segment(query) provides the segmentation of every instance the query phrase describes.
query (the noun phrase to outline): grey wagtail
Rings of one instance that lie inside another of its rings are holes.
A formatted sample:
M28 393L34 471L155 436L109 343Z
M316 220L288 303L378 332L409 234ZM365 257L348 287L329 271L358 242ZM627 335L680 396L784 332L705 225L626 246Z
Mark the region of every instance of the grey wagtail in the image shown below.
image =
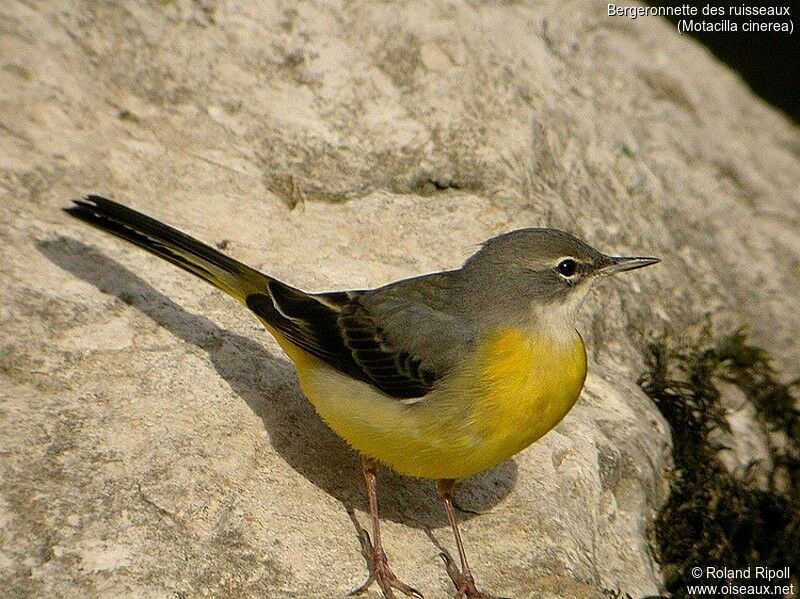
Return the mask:
M474 599L488 596L478 591L468 565L451 498L454 482L499 464L529 446L560 422L577 400L585 381L587 362L584 344L575 327L576 310L592 284L605 276L658 263L655 257L609 257L564 231L545 228L519 229L490 239L458 269L409 278L370 290L307 293L259 272L165 224L104 197L89 194L64 210L70 215L131 242L216 286L248 307L275 338L296 367L301 388L326 423L362 455L373 531L372 539L362 530L362 543L369 565L368 579L352 592L359 595L375 581L388 599L395 597L394 590L419 598L421 593L399 580L391 570L381 544L376 487L378 464L384 464L404 475L435 480L457 544L460 568L443 552L447 571L456 588L456 597Z

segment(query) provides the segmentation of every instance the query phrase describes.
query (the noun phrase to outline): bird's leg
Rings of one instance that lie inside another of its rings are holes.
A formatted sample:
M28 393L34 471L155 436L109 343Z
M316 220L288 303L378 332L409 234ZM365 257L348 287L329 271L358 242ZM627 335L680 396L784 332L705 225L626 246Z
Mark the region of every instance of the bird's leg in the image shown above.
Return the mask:
M363 462L363 469L366 485L373 531L373 541L367 531L363 528L359 528L359 538L362 548L362 552L368 564L369 573L366 581L351 592L350 595L358 595L364 592L375 582L379 585L386 599L396 599L393 588L407 596L423 599L423 595L415 589L399 580L389 567L387 557L382 547L376 488L377 472L377 464L365 458Z
M444 505L450 525L454 535L460 560L461 570L457 567L448 552L444 551L440 554L445 563L447 572L456 587L455 599L493 599L488 595L484 594L477 590L476 585L468 564L453 505L452 492L455 482L450 479L440 479L437 483L438 494Z

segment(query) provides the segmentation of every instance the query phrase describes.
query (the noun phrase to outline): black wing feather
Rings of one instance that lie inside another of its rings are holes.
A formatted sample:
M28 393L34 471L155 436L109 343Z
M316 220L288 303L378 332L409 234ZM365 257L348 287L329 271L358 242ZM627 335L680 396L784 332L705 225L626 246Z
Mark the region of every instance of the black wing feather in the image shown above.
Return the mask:
M272 279L268 285L268 293L253 293L246 298L247 306L264 321L281 332L289 341L341 371L359 380L369 383L388 395L401 399L410 399L423 396L430 391L437 377L421 367L421 360L408 352L394 348L358 300L358 292L338 292L316 295L310 295Z

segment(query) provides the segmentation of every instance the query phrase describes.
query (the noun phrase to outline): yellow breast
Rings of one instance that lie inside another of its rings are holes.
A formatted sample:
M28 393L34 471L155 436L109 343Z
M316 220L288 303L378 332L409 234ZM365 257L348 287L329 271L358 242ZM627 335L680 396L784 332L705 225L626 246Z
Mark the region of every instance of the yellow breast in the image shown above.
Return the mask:
M577 401L586 377L586 357L584 344L577 330L571 342L557 345L550 339L534 336L518 330L506 330L497 332L483 348L478 358L479 370L478 378L485 391L477 396L470 412L482 437L486 440L482 451L492 454L494 460L501 461L524 449L558 424Z
M586 375L586 357L583 341L577 333L566 343L557 344L518 330L504 329L487 336L474 354L440 380L429 394L415 403L404 403L380 392L372 386L344 375L287 341L278 333L271 330L296 366L303 391L329 426L357 450L386 464L403 474L425 478L463 478L478 473L507 459L537 440L563 418L578 398Z

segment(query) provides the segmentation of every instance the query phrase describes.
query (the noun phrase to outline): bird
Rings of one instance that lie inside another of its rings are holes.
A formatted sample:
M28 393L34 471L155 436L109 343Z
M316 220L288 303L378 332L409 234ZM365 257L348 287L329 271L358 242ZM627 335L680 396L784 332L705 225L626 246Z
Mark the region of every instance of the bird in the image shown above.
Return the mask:
M294 364L302 391L327 425L361 455L372 533L358 531L368 567L367 579L350 593L357 596L376 583L387 599L394 599L398 593L420 599L423 594L403 581L392 570L382 544L377 494L378 469L386 466L403 475L434 481L458 549L458 565L445 550L441 555L458 599L483 599L491 597L477 589L461 537L452 497L456 482L498 465L534 443L561 421L580 397L587 371L586 347L576 327L577 311L591 286L606 276L657 264L658 258L608 256L566 231L552 228L525 228L503 233L484 242L459 268L404 279L371 289L309 293L263 273L170 226L122 204L98 195L86 195L63 209L69 215L134 244L219 288L252 311Z

